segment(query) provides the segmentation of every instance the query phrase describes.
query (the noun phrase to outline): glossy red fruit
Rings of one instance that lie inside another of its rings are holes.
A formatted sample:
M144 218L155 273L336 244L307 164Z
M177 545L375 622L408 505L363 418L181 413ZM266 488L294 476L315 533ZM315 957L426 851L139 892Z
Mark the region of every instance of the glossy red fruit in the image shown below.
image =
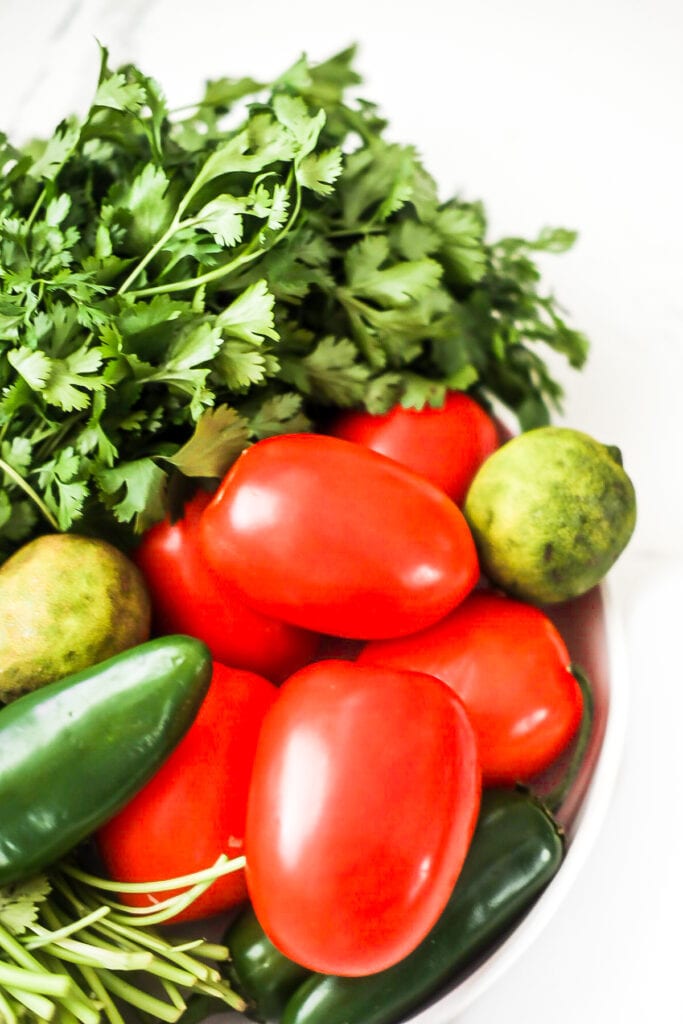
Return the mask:
M540 609L493 592L479 591L469 596L457 609L431 628L401 639L367 644L358 656L358 663L431 673L446 682L462 699L478 737L483 779L486 784L507 783L528 779L550 765L571 740L580 722L583 702L581 690L570 669L570 656L563 639L554 624Z
M271 941L290 958L318 972L355 976L382 970L406 956L426 935L444 908L461 868L476 821L480 797L480 776L475 735L461 702L449 688L432 676L330 659L303 669L286 681L265 720L258 745L248 809L246 837L248 887L254 910Z
M233 859L244 854L244 835L248 794L257 742L264 716L277 697L278 689L261 676L215 664L209 691L189 731L154 777L123 809L97 832L97 845L110 876L117 881L134 882L164 881L211 867L222 853ZM222 912L247 899L244 869L218 879L185 910L176 916L173 921L192 920ZM170 896L171 892L138 895L122 894L118 897L132 905L146 905Z
M217 576L229 575L250 603L261 612L321 633L352 638L388 637L410 633L441 618L466 596L480 576L475 546L461 511L445 494L418 474L367 448L336 438L309 433L267 438L242 453L200 517L200 536L204 554Z
M134 559L144 575L152 601L155 631L163 634L184 633L204 640L216 660L230 666L257 672L278 683L313 658L319 638L314 634L257 611L248 604L231 579L228 565L218 577L210 568L198 543L198 525L201 514L212 498L208 493L201 491L185 506L183 517L172 523L168 520L158 523L144 534Z
M437 408L407 409L399 405L382 415L374 415L364 411L344 411L337 415L328 430L331 434L363 445L392 458L419 473L441 488L459 505L463 502L470 484L480 465L499 445L499 430L493 418L468 394L456 391L448 393L442 406Z

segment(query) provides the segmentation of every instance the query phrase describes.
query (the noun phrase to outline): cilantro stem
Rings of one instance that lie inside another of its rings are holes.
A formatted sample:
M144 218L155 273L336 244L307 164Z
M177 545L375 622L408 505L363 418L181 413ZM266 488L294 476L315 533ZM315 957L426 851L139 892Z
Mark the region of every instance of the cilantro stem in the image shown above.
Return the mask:
M8 987L7 991L17 1002L28 1009L33 1015L35 1019L49 1021L53 1019L56 1011L56 1004L43 995L20 988L12 987ZM22 1018L25 1016L22 1012Z
M342 238L346 237L365 236L376 234L382 234L386 232L386 226L379 224L370 223L366 226L359 225L349 228L344 228L332 229L327 232L328 237Z
M104 987L114 995L131 1005L169 1024L174 1024L182 1012L180 1008L145 992L107 970L99 970L98 975Z
M125 1024L124 1019L106 988L102 983L96 970L85 965L81 965L79 969L89 989L101 1005L104 1012L110 1024Z
M59 524L45 503L36 492L21 475L8 464L4 459L0 458L0 471L4 472L33 502L38 508L55 531L62 532Z
M44 929L37 931L34 937L27 940L25 944L26 948L31 950L60 941L86 928L110 912L108 906L104 905L78 921L73 921L68 924L51 931Z
M78 983L75 977L69 974L72 984L73 991L70 995L61 1000L60 1013L60 1022L64 1011L75 1021L79 1021L83 1024L100 1024L100 1014L99 1009ZM46 970L55 975L66 973L60 958L52 955L43 954L42 959Z
M64 866L64 873L78 881L94 888L114 892L142 893L151 892L162 892L191 886L208 881L210 882L221 876L245 868L245 856L229 859L222 854L211 867L176 878L153 882L117 882L90 874L73 865ZM125 907L127 912L133 914L158 909L158 904L156 908L147 908Z
M7 1024L17 1024L17 1016L11 1004L0 989L0 1020L3 1020Z
M174 292L197 287L218 279L229 274L234 270L260 256L266 250L260 248L251 251L247 250L231 261L201 275L180 281L137 289L128 293L135 298L157 294ZM140 273L176 232L195 223L197 219L190 219L183 221L175 221L163 236L157 241L129 275L118 289L119 295L127 292Z
M44 185L35 203L26 220L26 229L28 234L37 215L46 197L47 190Z
M41 966L39 961L27 951L23 945L5 927L0 927L0 947L14 960L16 964L30 972L40 971Z
M142 271L161 250L174 234L184 226L184 223L176 216L169 227L132 270L118 289L117 293L121 295L127 292L133 282L135 281Z
M103 943L91 943L70 939L65 939L55 943L51 943L46 949L65 961L76 964L82 964L96 968L105 967L110 969L127 971L132 970L146 970L150 968L154 959L151 953L144 951L128 951L109 946Z
M41 462L48 459L56 449L62 449L64 441L68 438L74 426L82 422L86 412L85 410L80 410L67 416L59 429L54 432L54 428L46 427L44 432L36 432L35 439L36 443L41 443L39 456ZM92 336L86 340L86 344L90 344Z
M13 988L19 988L25 991L61 998L68 996L71 992L72 986L70 979L65 975L53 975L41 970L34 971L4 963L0 963L0 984Z
M231 261L195 277L165 284L134 290L128 294L137 298L145 296L181 291L200 286L220 279L228 275L234 270L252 261L262 255L265 250L260 248L252 252L245 252Z
M145 920L136 920L135 915L140 909L115 904L100 895L100 889L109 887L109 882L65 863L50 875L51 885L65 900L58 905L50 903L43 905L41 912L43 923L52 929L51 936L74 934L69 924L74 912L88 928L78 932L81 943L64 940L45 947L42 956L56 958L55 973L60 973L60 961L71 962L86 980L96 976L104 990L161 1020L174 1021L184 1006L182 989L191 990L215 996L237 1011L244 1010L244 1003L212 965L189 954L191 950L208 960L227 959L228 949L197 939L174 946L149 927L162 904L151 906ZM148 977L156 977L170 1000L150 1004L146 994L118 978L118 972L131 970L142 953L148 960L142 969ZM196 883L189 891L194 897L217 877L240 866L245 858L229 860L222 856L211 869L185 876L186 881ZM165 917L188 903L188 893L181 893L169 902ZM112 1015L106 999L100 993L100 1001L110 1024L123 1024L118 1016ZM176 888L178 879L158 883L162 891ZM96 1024L85 1020L82 1024Z

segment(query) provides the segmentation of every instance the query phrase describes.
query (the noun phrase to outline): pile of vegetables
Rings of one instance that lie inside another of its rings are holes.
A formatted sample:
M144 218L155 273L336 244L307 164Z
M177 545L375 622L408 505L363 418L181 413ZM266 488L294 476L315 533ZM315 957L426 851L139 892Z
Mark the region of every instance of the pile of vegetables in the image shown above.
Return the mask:
M121 1022L137 1009L143 1019L196 1021L227 1006L281 1024L390 1024L440 992L505 935L561 867L565 840L556 815L591 737L591 688L542 602L564 602L597 585L628 542L635 518L635 497L616 450L547 422L562 393L537 349L542 342L581 366L587 344L540 291L534 251L566 249L574 237L564 230L489 244L482 204L440 199L413 148L390 143L375 106L345 94L359 84L350 50L316 66L302 59L274 82L221 79L188 111L169 113L159 86L133 66L112 72L105 50L94 102L84 120L67 119L51 139L18 149L3 139L0 196L0 543L0 607L29 594L20 623L8 616L0 648L0 813L0 1014L6 1021ZM176 931L185 922L199 935L212 917L226 928L219 944ZM495 414L502 405L515 413L522 433L512 439Z

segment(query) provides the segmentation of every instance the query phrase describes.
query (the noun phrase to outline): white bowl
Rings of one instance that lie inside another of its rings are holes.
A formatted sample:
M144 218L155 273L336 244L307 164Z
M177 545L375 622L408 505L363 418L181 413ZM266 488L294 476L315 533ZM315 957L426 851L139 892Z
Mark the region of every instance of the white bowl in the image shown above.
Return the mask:
M450 1024L502 976L537 938L566 897L590 853L605 816L615 782L625 736L628 694L625 650L621 624L609 583L604 582L584 596L560 606L544 609L555 622L566 641L573 662L582 667L590 680L594 701L594 717L592 733L581 769L556 816L565 830L567 845L565 858L557 874L530 909L501 943L440 997L412 1015L402 1019L401 1024ZM230 1011L214 1018L217 1024L237 1024L248 1019Z

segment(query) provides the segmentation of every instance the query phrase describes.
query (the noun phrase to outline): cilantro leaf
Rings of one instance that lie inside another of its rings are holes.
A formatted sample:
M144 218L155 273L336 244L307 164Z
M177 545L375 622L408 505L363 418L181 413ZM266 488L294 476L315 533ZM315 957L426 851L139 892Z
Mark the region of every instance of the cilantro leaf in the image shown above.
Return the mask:
M100 349L83 346L63 359L51 360L50 371L42 386L42 394L46 402L57 406L65 412L87 409L91 403L89 393L99 390L104 386L98 372L102 362L102 355Z
M200 102L200 106L216 110L222 113L227 112L237 100L257 92L262 88L262 84L250 77L244 77L237 79L225 77L219 79L209 80L206 84L204 95Z
M248 421L251 435L257 439L287 433L306 432L312 429L312 423L303 410L303 399L301 394L294 392L284 392L264 399L256 409L251 414Z
M330 195L333 191L333 187L342 170L342 154L340 148L336 147L317 155L311 154L307 155L297 169L297 178L302 185L322 196Z
M356 348L349 339L326 336L321 339L312 351L295 362L286 360L282 362L282 377L296 386L298 390L313 397L320 403L347 407L360 403L369 374L369 369L358 362Z
M188 441L171 456L165 457L167 461L188 477L221 478L247 444L249 436L249 423L232 408L224 405L205 411L197 423L193 434Z
M7 359L10 364L21 376L31 388L37 391L42 390L50 376L52 368L52 360L43 352L23 347L18 349L10 350L7 354Z
M174 212L174 204L169 193L170 181L164 169L151 163L145 165L129 184L115 196L118 206L117 220L125 226L127 240L133 251L143 253L161 236L171 222Z
M144 457L133 461L121 462L115 467L103 470L98 474L97 481L103 493L113 499L111 506L116 517L120 522L128 523L134 520L138 529L143 529L152 522L163 518L164 510L163 498L166 485L166 477L164 472L152 458Z
M137 82L127 82L125 75L121 73L115 73L107 76L99 83L93 102L93 107L109 107L115 110L138 113L146 98L145 89Z
M75 118L68 118L60 123L54 135L41 146L38 154L26 168L26 173L37 179L43 179L49 182L54 180L74 151L80 137L80 126Z
M53 515L61 530L66 530L76 521L80 519L88 493L88 485L82 477L83 461L71 446L61 448L56 456L43 464L38 473L38 481L43 492L45 504Z
M0 925L16 936L24 934L37 919L40 905L47 899L51 891L51 886L46 876L38 875L23 881L8 884L0 888Z
M226 247L232 247L242 240L244 229L243 213L247 207L247 199L243 197L237 197L229 195L222 195L212 200L200 210L194 219L197 226L211 233L219 245Z
M295 141L297 157L300 161L314 150L325 121L325 112L321 109L314 115L309 114L308 107L303 98L286 94L277 94L273 100L273 109L277 119L287 130Z
M261 279L248 287L216 316L216 323L225 335L256 344L263 338L277 339L273 316L274 298L265 280Z
M389 252L388 241L382 236L370 236L362 240L349 250L346 260L346 266L349 288L357 295L369 298L384 306L402 305L419 298L438 285L443 269L437 261L428 257L418 260L398 261L389 266L385 265Z

